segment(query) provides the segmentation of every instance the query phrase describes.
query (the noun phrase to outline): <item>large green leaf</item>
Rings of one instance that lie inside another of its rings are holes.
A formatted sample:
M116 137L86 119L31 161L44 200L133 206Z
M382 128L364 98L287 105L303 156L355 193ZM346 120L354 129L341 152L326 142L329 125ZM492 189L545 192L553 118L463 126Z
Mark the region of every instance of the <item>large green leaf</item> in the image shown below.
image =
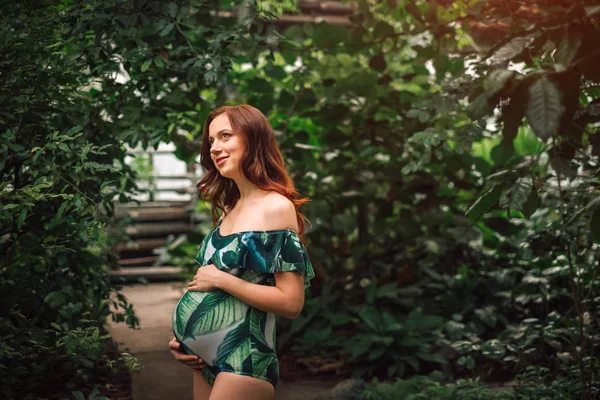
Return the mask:
M541 153L544 149L544 144L532 131L528 125L525 125L519 128L516 138L513 141L515 152L519 155L537 155Z
M470 118L475 121L479 119L492 113L494 108L494 104L490 100L486 93L482 93L473 100L469 105L467 109L467 113Z
M583 37L583 32L579 29L575 27L572 27L560 42L553 56L556 70L561 71L565 70L574 59L581 45Z
M503 166L512 159L514 153L514 149L505 145L505 144L501 143L493 148L490 154L492 160L495 166Z
M569 225L579 218L581 215L597 208L600 209L600 197L596 197L596 198L592 200L585 206L581 208L575 212L566 219L565 224Z
M505 70L495 70L489 74L486 78L484 82L484 89L487 95L491 98L497 95L501 92L508 86L511 81L517 74L515 71Z
M489 137L484 137L477 141L472 143L472 153L475 157L479 157L487 163L491 165L495 165L493 161L492 156L493 149L497 146L500 141L498 137L494 137L488 138ZM481 171L481 168L478 169Z
M482 196L476 200L474 204L466 211L466 216L472 220L478 220L482 216L493 206L497 204L501 196L504 185L502 184L496 184Z
M564 111L561 94L556 85L548 77L541 77L529 86L529 101L527 105L526 113L527 119L535 134L542 139L546 139L555 134L559 126L560 119Z
M509 42L497 49L489 59L490 64L500 64L510 60L516 56L520 53L532 42L535 37L534 35L528 35L514 38Z
M372 307L365 307L360 310L358 314L366 326L372 331L376 332L380 332L381 328L383 324L382 317L381 313Z
M190 338L224 329L237 323L243 319L248 309L248 305L223 291L219 290L211 292L189 292L182 298L176 311L178 312L177 327L183 334L183 339ZM185 328L181 328L185 322Z
M250 318L251 322L250 323L249 333L253 336L255 340L260 342L266 345L265 330L266 327L267 313L256 309L252 307Z
M251 337L249 334L249 330L251 325L252 307L247 310L244 322L240 324L226 335L224 340L219 346L217 352L217 356L214 362L215 365L220 365L226 363L235 367L241 367L245 360L251 356Z
M252 367L252 371L256 376L265 375L265 372L270 365L277 362L277 355L273 352L268 352L254 351L251 353Z
M534 186L527 198L527 199L522 208L522 211L526 218L530 218L537 209L538 208L539 198L537 192L537 191Z
M228 334L223 342L219 347L215 364L219 365L227 363L235 368L240 368L246 363L247 359L252 358L251 345L251 339L247 334L247 327L244 323L239 326Z
M529 197L533 187L533 182L531 177L524 177L517 180L512 187L511 187L503 193L500 199L500 205L505 208L509 209L518 210L522 210Z

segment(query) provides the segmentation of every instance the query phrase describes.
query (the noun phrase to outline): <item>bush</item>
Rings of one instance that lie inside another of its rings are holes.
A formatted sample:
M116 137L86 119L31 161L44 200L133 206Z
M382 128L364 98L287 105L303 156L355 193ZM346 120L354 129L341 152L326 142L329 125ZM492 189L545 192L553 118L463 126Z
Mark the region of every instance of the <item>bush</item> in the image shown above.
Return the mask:
M476 380L459 380L454 383L445 384L431 377L423 376L414 376L409 379L403 380L399 379L393 382L377 383L372 383L360 394L359 399L370 400L511 400L516 399L513 393L504 391L491 389L486 385L480 383Z
M53 398L88 385L97 370L117 361L106 356L104 345L109 338L103 326L109 316L134 328L139 325L132 306L122 294L111 297L119 288L108 281L107 271L118 264L110 248L119 238L106 232L114 212L114 201L128 202L137 191L136 175L125 162L127 154L125 144L145 147L177 139L175 125L191 130L198 128L197 111L179 112L183 104L196 102L203 87L223 84L230 61L230 46L243 32L234 20L223 20L223 25L207 28L204 24L213 21L209 7L189 1L93 1L52 0L40 2L16 2L5 7L0 19L0 40L2 44L0 102L0 286L3 294L0 310L0 397L8 399ZM203 68L210 60L212 69Z

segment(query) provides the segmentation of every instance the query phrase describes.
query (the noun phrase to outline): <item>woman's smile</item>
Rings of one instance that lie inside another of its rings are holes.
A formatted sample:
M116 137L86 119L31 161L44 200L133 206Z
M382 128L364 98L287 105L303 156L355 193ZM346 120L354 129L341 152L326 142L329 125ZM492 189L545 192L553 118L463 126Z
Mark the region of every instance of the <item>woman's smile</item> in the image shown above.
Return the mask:
M230 156L224 156L226 157L221 157L217 159L216 165L219 166L223 165L229 157Z

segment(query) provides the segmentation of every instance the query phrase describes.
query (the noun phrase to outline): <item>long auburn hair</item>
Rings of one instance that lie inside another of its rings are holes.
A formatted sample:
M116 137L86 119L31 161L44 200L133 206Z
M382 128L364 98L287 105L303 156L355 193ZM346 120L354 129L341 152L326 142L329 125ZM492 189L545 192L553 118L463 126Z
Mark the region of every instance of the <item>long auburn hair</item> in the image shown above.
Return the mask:
M277 144L273 130L267 118L256 108L245 104L233 106L222 106L213 110L208 114L203 130L200 157L200 163L206 172L196 186L200 197L203 201L209 200L212 204L212 222L216 224L221 214L226 214L225 206L230 211L240 198L240 192L233 180L222 176L216 168L210 155L209 132L209 127L212 121L219 115L225 113L228 117L233 131L241 136L245 144L245 150L242 156L241 168L245 177L251 182L263 190L276 192L288 198L295 207L300 239L305 229L304 217L299 211L300 206L311 199L302 198L296 190L293 181L286 170L283 157Z

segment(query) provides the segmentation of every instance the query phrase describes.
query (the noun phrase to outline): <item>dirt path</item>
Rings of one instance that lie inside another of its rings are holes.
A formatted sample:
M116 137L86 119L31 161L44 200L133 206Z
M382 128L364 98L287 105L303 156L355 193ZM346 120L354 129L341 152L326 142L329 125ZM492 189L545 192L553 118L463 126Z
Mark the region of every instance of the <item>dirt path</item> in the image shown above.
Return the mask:
M120 350L132 353L144 367L141 371L133 375L133 400L192 400L192 371L175 361L168 349L168 343L172 337L171 320L172 312L177 302L184 292L181 283L153 283L146 285L128 285L121 291L133 306L140 320L141 330L130 330L124 323L117 324L110 322L107 327ZM333 388L334 383L313 380L287 383L280 380L276 392L276 400L311 400Z

